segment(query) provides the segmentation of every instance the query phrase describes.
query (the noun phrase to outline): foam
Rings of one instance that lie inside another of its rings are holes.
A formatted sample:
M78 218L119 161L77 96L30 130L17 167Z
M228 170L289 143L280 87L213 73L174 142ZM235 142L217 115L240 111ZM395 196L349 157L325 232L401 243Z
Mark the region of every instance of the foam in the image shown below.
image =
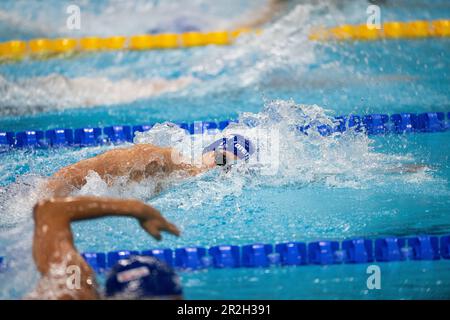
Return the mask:
M188 189L181 187L175 192L169 192L157 201L159 205L178 202L184 208L199 206L205 201L219 202L227 196L240 194L243 188L260 188L266 186L273 186L277 187L289 185L307 186L313 184L323 185L333 188L343 188L366 189L376 185L380 186L392 183L409 184L413 181L418 184L425 181L433 181L432 171L425 167L417 172L399 174L402 166L415 161L411 155L388 154L376 152L373 146L374 141L363 133L349 130L343 133L335 133L330 136L321 136L317 131L317 126L323 123L333 125L333 118L322 108L316 105L300 105L292 101L277 100L267 103L263 111L259 113L243 113L239 119L239 123L230 125L222 134L242 133L253 142L260 138L256 135L263 130L272 134L277 132L281 138L279 142L279 157L274 158L278 163L275 171L261 171L257 165L239 163L226 173L221 170L216 170L190 182ZM135 142L156 144L165 147L172 147L181 150L185 155L200 154L202 149L217 137L206 134L191 136L172 124L166 122L149 131L139 134ZM297 130L297 126L308 124L312 126L304 134ZM258 146L264 150L272 152L263 145ZM185 197L191 200L188 202L182 201ZM252 157L264 156L260 154ZM194 150L189 149L193 146Z
M27 78L14 81L9 81L0 75L0 115L16 115L78 107L92 107L100 105L112 106L179 90L189 85L194 80L189 77L184 77L173 80L167 80L162 78L148 79L124 79L115 81L102 77L83 77L69 78L61 75L53 74L48 76Z

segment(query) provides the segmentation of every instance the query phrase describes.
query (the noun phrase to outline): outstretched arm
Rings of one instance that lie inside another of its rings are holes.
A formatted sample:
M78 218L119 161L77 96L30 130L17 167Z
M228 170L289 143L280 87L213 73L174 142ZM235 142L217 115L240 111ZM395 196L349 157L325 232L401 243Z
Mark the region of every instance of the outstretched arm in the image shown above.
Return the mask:
M162 172L168 174L175 170L184 170L184 168L179 168L172 162L171 155L171 149L158 147L150 144L136 144L130 147L113 149L91 158L85 159L65 167L56 172L48 181L47 187L51 194L58 197L63 197L67 196L72 192L74 188L80 188L87 182L86 177L90 171L94 171L103 179L107 179L122 176L128 176L130 180L139 181Z
M35 294L38 298L44 296L55 299L97 299L98 295L93 271L77 251L74 245L70 224L73 221L92 219L108 216L125 216L137 218L144 229L159 241L161 237L161 231L166 231L178 236L180 231L172 224L165 220L157 210L137 200L126 200L92 197L70 197L66 198L55 198L39 202L34 208L35 230L33 242L33 255L38 271L42 274L42 278ZM70 289L67 282L72 274L67 270L74 270L78 267L80 278L80 288Z
M53 196L60 197L64 197L69 195L72 191L74 187L79 188L86 183L85 179L87 174L87 170L78 169L77 164L63 168L54 174L48 181L46 186L48 190Z
M259 12L246 22L238 26L238 28L250 28L250 29L262 27L266 23L270 22L277 13L282 10L287 3L287 0L269 0L266 6Z
M111 160L108 159L108 155L113 152L110 151L103 154L90 158L82 160L78 162L62 168L56 172L53 176L51 176L46 186L53 196L58 197L67 197L73 190L73 188L81 188L86 182L86 177L91 169L92 170L101 173L105 170L105 167L111 167Z
M47 188L51 194L57 197L66 197L72 192L74 188L81 188L86 182L86 177L90 171L95 171L102 179L106 179L121 176L128 176L130 180L137 181L151 177L158 176L162 173L167 175L175 171L182 171L189 175L197 175L213 167L213 163L208 165L200 166L196 166L184 163L179 158L179 151L171 148L163 148L148 144L136 144L131 147L111 150L91 158L83 160L63 168L54 174L49 180L47 184Z

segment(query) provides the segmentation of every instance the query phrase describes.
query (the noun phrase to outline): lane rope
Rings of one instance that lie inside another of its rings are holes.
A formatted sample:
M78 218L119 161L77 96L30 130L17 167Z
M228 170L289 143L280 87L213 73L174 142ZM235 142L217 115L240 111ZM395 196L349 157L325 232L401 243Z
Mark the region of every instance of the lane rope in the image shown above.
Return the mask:
M106 253L100 252L86 252L81 254L89 265L98 273L106 272L120 260L126 259L133 255L140 255L153 256L180 270L193 270L209 268L265 268L275 266L335 265L340 264L364 264L376 262L396 262L416 260L431 260L450 259L450 235L445 235L440 237L431 235L420 235L409 237L384 237L376 239L355 238L342 241L333 241L327 240L308 242L285 242L274 244L257 243L239 246L235 245L217 245L208 248L204 247L192 246L173 249L163 248L140 251L134 250L125 250L111 251ZM0 256L0 269L6 270L8 265L4 258Z
M73 129L67 128L59 128L48 130L26 130L17 132L5 131L0 130L0 151L4 152L24 148L80 147L98 146L108 144L119 144L133 141L136 132L142 132L150 130L154 124L144 124L140 125L116 125L104 127L89 127ZM428 112L424 113L402 113L389 115L385 114L351 115L334 117L334 126L326 124L299 126L295 128L300 132L307 135L313 130L317 130L322 136L328 136L338 132L344 132L350 129L370 135L393 134L442 132L450 130L450 112ZM226 120L218 122L211 121L188 123L173 123L191 134L218 133L236 120ZM252 126L249 122L244 124Z
M61 38L55 39L43 38L26 41L20 40L14 40L0 43L0 62L11 61L19 61L26 58L37 59L43 59L55 57L69 57L76 54L124 50L139 51L186 48L213 45L232 45L240 35L248 33L260 34L263 30L242 28L228 31L193 32L175 33L147 34L128 36L97 37L95 36L79 38ZM355 40L370 41L384 39L402 39L441 38L450 37L450 20L420 20L403 22L399 21L384 22L379 29L369 27L365 24L359 25L353 25L347 24L330 28L321 27L313 29L309 36L310 40L318 41L339 40Z
M359 25L351 25L347 24L330 28L317 28L310 34L309 39L323 41L331 40L346 41L352 40L371 41L383 39L410 39L433 38L443 38L450 37L450 20L434 20L432 21L419 20L405 22L393 21L383 23L379 29L370 27L365 24Z
M124 36L102 37L64 38L52 39L45 38L29 40L30 41L14 40L0 43L0 61L19 61L26 58L37 59L43 59L55 57L69 57L75 54L127 50L134 51L139 51L186 48L213 45L230 45L241 35L249 33L253 33L258 34L261 30L239 29L228 31L194 32L187 32L178 34L174 33L148 34L136 35L128 37Z

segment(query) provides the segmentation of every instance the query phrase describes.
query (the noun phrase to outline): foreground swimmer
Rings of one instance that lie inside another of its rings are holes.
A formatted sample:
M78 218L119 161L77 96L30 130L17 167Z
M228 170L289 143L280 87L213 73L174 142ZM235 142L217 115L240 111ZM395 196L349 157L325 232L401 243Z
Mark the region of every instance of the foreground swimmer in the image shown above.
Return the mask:
M139 181L152 177L157 182L174 172L184 173L188 176L194 176L209 170L217 166L223 166L237 159L247 160L254 151L252 143L241 135L233 135L219 139L203 150L201 167L180 162L179 152L172 148L164 148L148 144L137 144L131 147L111 150L92 158L87 159L61 169L51 177L47 185L50 191L56 196L67 196L76 188L81 188L86 182L86 177L90 171L96 172L101 178L109 183L116 177L127 177L132 181Z
M55 198L39 202L34 208L35 229L33 243L33 256L38 270L42 277L36 289L28 298L37 299L101 299L95 279L95 274L74 246L73 237L70 226L70 222L112 216L119 216L134 217L139 221L142 228L159 241L163 230L177 236L181 234L176 226L165 220L157 210L137 200L125 200L91 197L70 197L66 198ZM106 283L106 298L134 299L153 298L176 299L181 298L181 291L177 277L171 268L153 257L136 257L126 260L121 260L112 270ZM79 276L79 289L68 285L77 269Z

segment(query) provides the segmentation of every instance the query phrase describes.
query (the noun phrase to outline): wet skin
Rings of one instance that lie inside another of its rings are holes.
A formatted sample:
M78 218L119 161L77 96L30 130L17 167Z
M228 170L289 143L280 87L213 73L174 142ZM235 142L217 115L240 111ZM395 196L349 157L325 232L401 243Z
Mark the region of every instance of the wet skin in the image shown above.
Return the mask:
M35 228L33 242L33 257L37 268L42 276L35 291L28 296L29 299L100 299L94 272L78 252L75 246L71 229L71 222L99 218L109 216L122 216L136 218L140 223L141 227L156 239L160 241L162 231L178 236L180 232L176 226L170 223L162 217L158 210L137 200L131 200L91 197L68 197L64 198L53 198L41 201L35 205L34 212ZM68 285L74 272L78 272L80 278L80 288L72 288Z
M74 188L80 188L87 183L86 178L90 171L94 171L104 180L109 182L116 177L127 177L131 181L139 181L149 178L155 178L156 182L168 176L172 173L177 171L183 173L187 176L194 176L216 167L214 153L210 152L203 155L201 165L197 166L181 162L180 155L176 149L170 148L163 148L149 144L137 144L130 147L111 150L92 158L86 159L65 167L56 172L48 181L47 187L52 194L56 196L66 196L72 192Z

